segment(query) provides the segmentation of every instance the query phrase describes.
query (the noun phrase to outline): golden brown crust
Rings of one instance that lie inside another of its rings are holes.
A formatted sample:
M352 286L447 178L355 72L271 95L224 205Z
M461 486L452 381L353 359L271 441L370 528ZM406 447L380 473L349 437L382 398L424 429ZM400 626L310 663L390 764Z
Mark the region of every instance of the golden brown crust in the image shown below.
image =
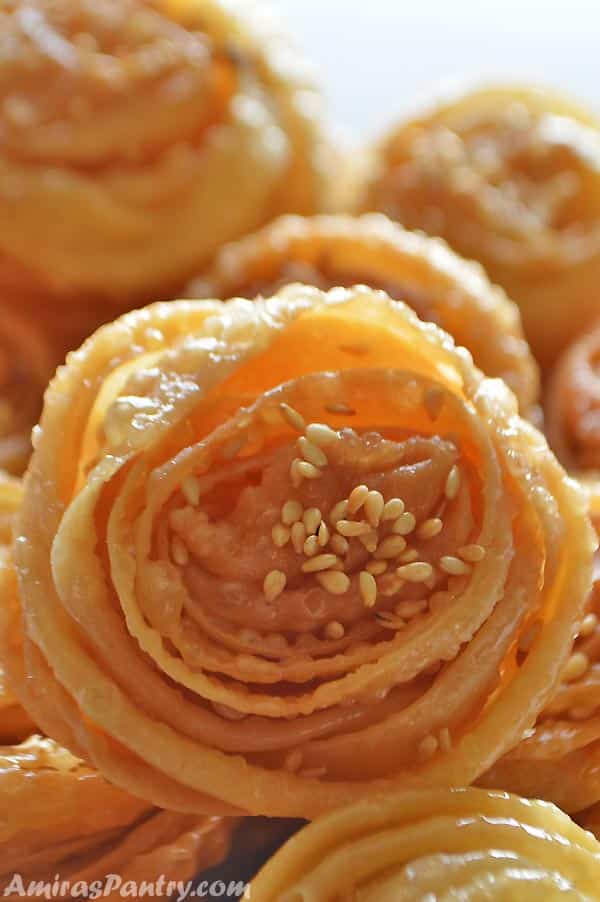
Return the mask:
M264 902L294 902L304 898L316 902L332 902L336 899L386 901L456 898L466 902L514 900L541 902L564 896L584 902L600 899L600 844L557 809L541 802L530 802L502 793L486 793L475 789L422 792L369 800L336 812L313 823L290 840L263 869L250 886L250 894Z
M314 285L322 289L359 284L386 291L392 298L406 302L423 320L434 322L452 335L457 344L468 348L477 364L488 376L503 378L517 396L522 411L529 415L537 403L539 387L538 371L523 335L518 310L497 287L491 285L478 266L461 261L441 241L405 231L382 216L371 215L362 217L326 216L310 218L284 217L251 236L223 249L209 271L187 287L184 294L189 297L268 297L284 285L296 282Z
M0 288L14 296L37 294L70 307L89 297L111 299L123 305L152 297L167 297L214 254L217 248L281 212L312 213L322 208L325 190L326 154L312 77L273 22L252 0L102 0L30 0L26 6L10 0L0 10L0 25L5 36L4 75L0 96L0 200L5 213L0 230Z
M21 641L14 603L4 624L9 652L23 642L24 674L14 682L35 694L36 718L52 736L72 746L113 781L154 802L185 811L311 816L381 787L469 782L519 739L549 697L569 649L569 636L589 589L593 539L581 496L551 455L542 436L517 416L515 399L499 380L486 380L445 332L419 321L410 308L366 287L329 292L297 285L267 301L171 302L131 314L102 329L73 355L51 385L27 482L18 554L25 632ZM359 525L364 541L351 538L357 524L340 525L333 503L363 480L368 486L376 541ZM328 466L289 424L298 422L286 403L311 422L330 423ZM313 545L346 530L349 549L329 553L338 567L321 583ZM292 541L280 519L290 497L307 512ZM534 620L540 622L538 640L522 654L515 646ZM311 538L317 505L327 527ZM375 512L388 499L390 518Z
M597 223L600 206L600 131L596 120L571 102L552 92L523 87L502 86L479 89L452 99L396 127L373 153L373 167L355 202L360 210L381 210L410 228L419 228L445 238L456 251L483 264L491 279L502 286L521 309L526 335L543 369L549 366L561 350L600 313L600 302L595 287L600 269L600 234Z

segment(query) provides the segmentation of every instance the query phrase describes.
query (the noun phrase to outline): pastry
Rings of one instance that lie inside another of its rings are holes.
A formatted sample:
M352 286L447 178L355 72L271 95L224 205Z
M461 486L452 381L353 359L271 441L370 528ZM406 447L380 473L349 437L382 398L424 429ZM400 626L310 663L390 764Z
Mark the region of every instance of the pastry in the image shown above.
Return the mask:
M324 289L361 284L384 290L393 298L404 301L424 320L434 322L452 335L457 344L466 346L473 355L475 363L489 376L503 378L518 398L521 410L531 416L536 414L539 386L538 369L524 338L517 307L507 299L502 290L490 284L481 269L460 259L441 242L416 233L407 232L379 214L355 218L343 216L284 217L251 236L224 248L208 272L191 283L185 291L186 296L219 298L269 296L286 284L301 282Z
M319 118L319 101L310 73L262 8L251 0L23 0L5 0L0 11L3 50L0 98L0 288L10 297L72 308L99 297L126 306L151 298L166 297L209 260L218 247L283 212L313 213L323 208L328 157Z
M518 417L516 399L500 380L487 380L448 335L381 291L290 286L266 301L177 301L147 307L101 329L62 367L48 390L19 519L16 552L24 632L14 599L4 630L9 646L23 645L24 674L14 689L36 691L35 719L49 736L66 745L116 784L160 807L218 815L255 814L307 818L382 789L470 783L517 743L549 700L570 652L571 636L589 592L595 536L585 514L585 496L561 469L537 429Z
M527 339L543 368L547 369L566 345L600 315L600 298L595 287L600 275L600 132L597 120L574 103L550 91L518 86L501 86L478 89L453 98L400 124L374 149L366 177L352 202L362 211L380 210L410 228L418 228L442 237L462 256L482 262L491 280L502 286L520 307Z

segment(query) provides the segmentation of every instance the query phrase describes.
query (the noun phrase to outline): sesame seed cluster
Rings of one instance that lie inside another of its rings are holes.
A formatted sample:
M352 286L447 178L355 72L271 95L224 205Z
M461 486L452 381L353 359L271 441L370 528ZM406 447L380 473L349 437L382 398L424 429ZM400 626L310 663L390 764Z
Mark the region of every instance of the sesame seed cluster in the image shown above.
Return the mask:
M459 465L453 463L446 477L442 499L436 514L419 522L400 497L387 497L361 482L331 506L327 513L315 506L304 507L300 500L291 496L281 505L280 518L271 529L271 541L278 550L289 546L301 560L301 573L331 596L343 596L357 585L365 610L375 609L381 599L388 599L412 584L416 589L425 586L431 593L428 598L411 598L398 601L393 610L373 610L375 620L382 629L397 631L428 609L448 602L453 594L439 587L440 578L469 577L474 566L485 558L485 548L478 544L463 545L453 554L442 555L435 564L423 559L419 549L443 532L445 507L458 497L463 479ZM280 418L298 434L295 442L297 453L289 467L291 495L307 480L319 480L330 463L328 453L333 446L343 440L342 435L326 423L308 422L296 408L282 401L277 408ZM274 603L286 589L287 574L279 569L271 569L264 576L262 591L267 602ZM200 502L200 482L195 476L188 476L182 481L181 490L187 502L195 508ZM185 566L189 561L189 552L182 538L174 536L171 546L171 558L176 565ZM323 627L326 640L341 640L346 634L346 628L340 620L332 620ZM358 571L350 570L349 557L355 542L369 555ZM226 444L223 456L230 459L245 445L245 439L239 439L230 453ZM343 405L335 404L335 413L348 412Z

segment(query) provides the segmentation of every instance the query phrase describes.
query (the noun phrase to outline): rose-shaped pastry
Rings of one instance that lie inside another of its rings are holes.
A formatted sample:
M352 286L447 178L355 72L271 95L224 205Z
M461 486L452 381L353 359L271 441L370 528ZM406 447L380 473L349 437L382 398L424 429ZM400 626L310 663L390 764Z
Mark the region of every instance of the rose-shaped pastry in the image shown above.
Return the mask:
M493 282L502 285L521 309L526 335L542 366L548 366L575 335L600 314L600 298L595 287L600 275L600 132L597 120L573 103L549 91L520 87L491 87L464 94L400 125L389 134L374 152L366 183L358 190L357 207L366 211L381 210L410 228L419 228L445 238L458 253L482 262Z
M600 469L600 322L571 345L560 358L553 371L549 383L545 403L547 432L553 448L566 467L577 470Z
M362 802L332 813L307 827L289 841L263 869L250 886L250 896L265 902L333 902L340 899L365 902L388 902L453 899L471 902L482 900L534 900L542 902L563 897L584 902L600 899L600 844L555 807L544 802L531 802L503 793L488 793L474 789L399 794Z
M379 214L357 218L341 216L308 218L284 217L255 234L223 249L209 272L189 286L185 293L191 297L216 297L220 298L270 296L281 286L295 282L310 284L323 289L360 284L384 290L393 298L407 302L423 320L434 322L452 335L456 343L469 349L477 365L488 375L502 377L517 396L522 412L532 412L538 398L538 370L522 332L518 308L508 300L501 289L491 285L479 267L461 260L440 241L419 234L407 232Z
M548 699L569 652L571 634L589 591L594 538L580 489L568 479L537 430L518 417L515 398L500 380L487 380L449 336L382 292L290 286L268 301L174 301L133 313L100 330L60 370L50 386L26 482L16 554L22 596L27 687L38 687L37 720L48 734L70 746L118 785L163 807L219 814L244 813L310 818L352 799L399 786L470 783L521 738ZM536 626L538 636L524 654L518 642Z
M305 67L267 16L252 0L72 0L7 0L0 11L3 47L0 99L0 201L3 213L0 229L0 287L17 293L52 298L52 303L79 304L87 294L127 302L167 295L207 262L222 242L234 239L282 212L317 212L323 203L326 154L318 120L318 98Z
M18 474L24 469L31 450L31 431L41 411L43 392L59 360L58 356L40 325L36 320L11 307L0 307L0 468Z

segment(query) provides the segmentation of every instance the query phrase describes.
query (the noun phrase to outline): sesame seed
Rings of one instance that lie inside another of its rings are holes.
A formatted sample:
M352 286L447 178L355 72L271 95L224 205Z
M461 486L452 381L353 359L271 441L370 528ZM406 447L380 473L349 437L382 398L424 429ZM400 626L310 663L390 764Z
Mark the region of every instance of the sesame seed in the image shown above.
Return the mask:
M329 519L332 525L335 526L339 520L343 519L347 516L348 504L347 500L343 500L339 502L337 502L331 510L329 515Z
M430 733L419 744L419 753L425 758L431 758L437 752L439 745L438 739Z
M336 522L336 529L338 533L345 537L355 537L367 534L371 532L371 527L364 521L351 521L343 519Z
M456 557L448 555L441 558L439 564L441 570L447 574L455 576L460 576L468 574L471 570L471 568L468 564Z
M183 542L179 537L175 536L172 541L171 546L171 554L174 562L180 566L185 566L189 561L189 553L187 548Z
M266 600L270 602L274 601L284 590L286 583L286 575L282 572L278 570L271 570L264 579L263 590Z
M374 576L381 575L386 572L388 566L388 562L384 560L378 560L376 561L369 561L365 567L366 571L370 573Z
M342 402L332 403L326 405L326 410L333 414L344 414L350 416L355 415L356 411L348 405Z
M248 439L246 435L245 435L227 442L222 449L222 457L226 460L233 459L238 453L247 443Z
M446 481L444 493L448 500L453 500L457 495L460 488L460 484L461 480L460 471L457 465L453 465L449 473Z
M316 533L322 520L321 511L316 507L305 509L302 519L308 535Z
M433 573L433 569L430 563L422 562L413 562L398 567L396 571L397 576L410 582L418 583L423 582L431 577Z
M439 744L442 751L447 752L452 748L452 740L450 732L447 726L440 730L439 737Z
M188 503L193 506L198 506L200 499L200 482L195 476L188 476L181 482L181 490Z
M346 555L349 549L349 544L347 540L341 535L337 534L332 534L330 541L330 545L332 549L335 553L339 555Z
M379 491L369 491L364 504L365 515L369 523L374 527L378 527L384 510L385 504L383 496Z
M584 617L579 630L579 637L588 637L595 631L598 624L598 618L595 613L591 612Z
M425 540L430 539L439 535L443 528L443 521L439 518L431 518L424 521L417 529L417 536L421 539Z
M282 414L285 420L290 426L298 431L303 432L305 428L305 421L301 414L294 408L287 404L282 402L279 406Z
M427 609L427 600L407 600L398 603L395 608L395 614L407 620L409 620L418 614L421 613Z
M338 433L329 426L325 424L317 423L312 423L307 426L306 431L307 438L316 445L320 447L327 447L338 441L339 437Z
M379 545L374 554L375 560L388 560L394 558L406 548L406 540L401 536L387 536Z
M284 766L287 771L295 774L301 766L303 759L303 752L299 749L295 749L286 756L284 763Z
M581 652L577 652L571 655L561 674L561 679L565 682L575 681L583 676L587 670L590 664L588 656Z
M211 706L218 715L230 721L238 721L244 719L247 715L221 703L211 702Z
M304 460L297 463L297 470L301 477L310 480L319 478L322 476L322 472L312 464Z
M281 518L284 525L289 526L302 519L303 513L303 508L299 501L292 500L286 501L281 510Z
M328 527L326 523L322 522L318 529L317 536L320 547L324 547L328 544L330 536L330 532Z
M329 639L338 640L344 637L345 633L345 628L340 622L336 621L332 621L326 625L325 630L325 636Z
M346 593L350 587L351 583L350 579L346 573L335 571L318 572L315 578L326 591L333 595L342 595Z
M409 512L406 512L397 518L392 527L393 533L403 536L410 534L415 528L416 524L416 520L413 514Z
M417 549L409 548L400 555L398 559L399 563L406 564L414 562L418 560L419 556Z
M329 553L320 554L305 562L301 568L304 573L312 573L327 570L332 566L338 562L337 556Z
M348 507L347 509L349 514L356 514L363 505L368 497L369 491L368 487L365 485L358 485L351 492L348 499Z
M328 459L322 449L308 440L305 436L301 436L298 440L298 446L305 460L317 467L324 467L328 464Z
M476 544L472 544L459 548L458 555L465 561L472 563L480 562L486 557L486 550L482 545Z
M290 539L291 533L290 528L278 522L273 528L271 532L273 544L277 547L281 548L285 546Z
M307 537L306 534L306 528L302 522L295 522L291 528L291 539L294 550L297 554L303 554L303 547Z
M304 554L308 557L315 557L319 551L319 545L317 537L314 535L310 535L306 540L303 546Z
M385 503L382 518L383 521L391 520L395 520L403 514L405 510L405 505L402 499L398 498L392 498Z
M406 621L388 612L379 612L374 616L379 625L387 629L398 631L406 627Z
M375 552L378 546L379 536L376 531L370 531L370 532L360 536L358 538L361 543L366 550L370 553Z
M298 468L298 466L302 461L296 457L292 462L290 466L290 476L292 484L294 488L299 488L302 481L302 476Z
M361 596L366 607L370 608L375 605L377 598L377 585L374 576L367 571L361 571L359 575L359 585Z

